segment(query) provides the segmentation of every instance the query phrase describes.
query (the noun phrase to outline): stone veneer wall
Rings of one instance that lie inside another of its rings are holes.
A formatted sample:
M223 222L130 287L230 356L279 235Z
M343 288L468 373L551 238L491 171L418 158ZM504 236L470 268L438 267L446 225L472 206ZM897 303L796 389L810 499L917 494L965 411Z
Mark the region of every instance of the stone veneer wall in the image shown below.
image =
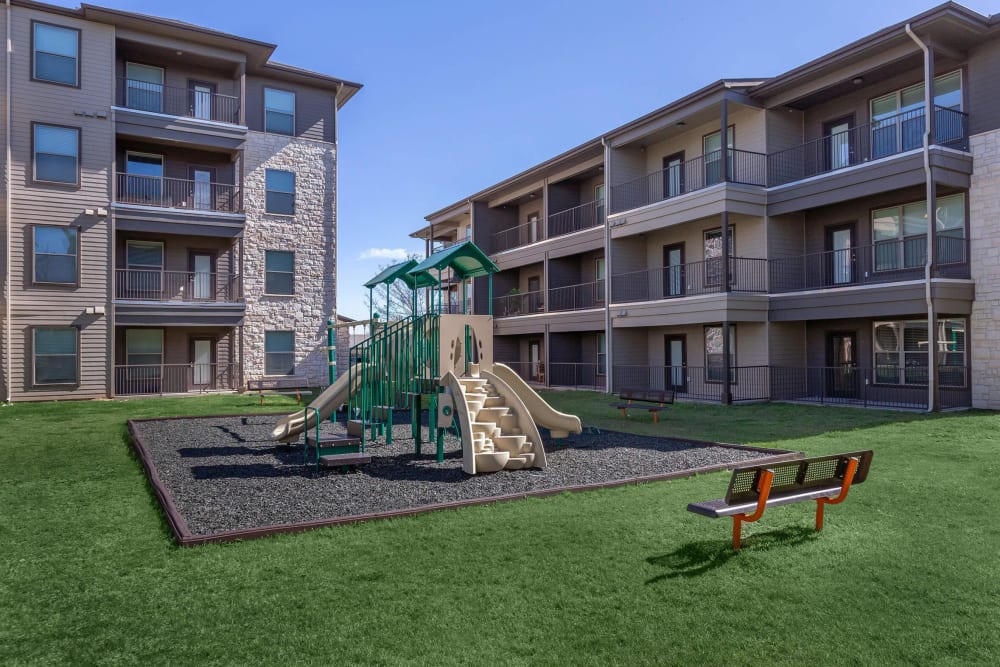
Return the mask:
M1000 130L973 136L970 141L974 160L974 172L972 176L970 192L970 218L969 222L971 275L975 282L975 296L970 324L971 333L972 405L977 408L1000 409L1000 328L996 327L1000 319Z
M309 378L316 385L325 385L328 381L326 324L329 318L335 317L336 237L335 202L335 148L332 144L250 131L247 136L244 154L244 204L246 212L246 226L244 236L244 289L246 301L246 316L244 322L244 373L248 380L264 376L264 332L271 330L295 330L295 375ZM266 250L294 250L295 296L272 296L264 294L264 259ZM265 169L277 169L296 172L295 215L291 217L265 213Z

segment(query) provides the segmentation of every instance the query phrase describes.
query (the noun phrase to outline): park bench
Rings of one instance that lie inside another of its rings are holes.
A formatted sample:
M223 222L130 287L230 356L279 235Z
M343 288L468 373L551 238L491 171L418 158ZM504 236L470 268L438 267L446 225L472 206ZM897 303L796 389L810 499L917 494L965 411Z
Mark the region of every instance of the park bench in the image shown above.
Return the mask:
M734 469L725 498L687 505L689 511L712 518L729 517L733 519L733 550L741 549L741 524L758 521L767 508L804 501L816 501L816 531L822 530L825 504L838 504L844 501L851 486L866 481L873 452L869 450L752 466L738 467Z
M286 377L248 380L247 385L248 391L257 391L260 397L260 405L264 404L265 391L269 394L295 395L298 403L302 403L302 396L308 396L313 393L307 390L310 382L305 378L293 376Z
M654 423L658 423L658 412L667 409L668 405L673 403L675 398L675 390L647 390L626 388L620 391L618 397L620 401L609 404L610 406L621 410L623 418L628 418L627 410L633 408L646 410L652 413Z

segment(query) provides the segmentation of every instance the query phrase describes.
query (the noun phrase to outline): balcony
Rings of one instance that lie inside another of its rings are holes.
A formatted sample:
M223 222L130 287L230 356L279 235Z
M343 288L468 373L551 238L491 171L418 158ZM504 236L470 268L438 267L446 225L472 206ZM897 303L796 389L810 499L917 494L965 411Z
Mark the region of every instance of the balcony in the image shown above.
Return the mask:
M523 293L513 293L495 298L493 312L495 317L501 318L539 313L544 311L544 292L540 291Z
M116 203L176 209L195 212L242 213L242 203L241 190L238 185L153 176L117 173Z
M548 217L548 238L565 235L603 225L605 220L603 201L593 201L552 214Z
M502 230L493 234L493 252L497 253L544 240L544 228L537 222L534 221Z
M605 280L566 286L550 288L548 292L549 305L548 311L564 311L581 310L604 307L605 297Z
M241 276L234 274L136 269L115 269L115 296L117 300L194 303L238 303L243 301Z
M893 115L772 154L767 156L768 186L775 187L922 148L925 128L925 109L919 108ZM968 151L968 114L943 107L935 107L934 144L963 151Z
M610 213L615 214L667 200L704 189L724 182L763 187L767 185L767 156L759 153L729 148L728 152L728 165L725 175L722 168L722 150L717 150L619 185L611 186L612 193Z
M667 267L662 267L613 275L611 279L612 303L640 302L728 292L767 293L768 268L766 259L729 257L730 285L727 291L724 282L722 258L716 258Z
M207 326L230 327L240 325L245 313L241 275L201 272L167 271L156 269L115 269L115 323L121 325L146 326Z
M774 294L810 290L846 287L924 279L927 243L925 235L915 235L900 240L879 242L873 245L769 260L770 292ZM944 278L970 278L968 260L969 244L968 239L949 236L937 236L937 263Z
M239 97L212 92L214 86L194 86L186 88L119 77L116 85L115 128L117 133L149 141L178 143L193 147L209 146L229 151L241 149L248 129L243 124Z
M552 362L548 365L548 377L546 377L545 365L541 362L501 361L527 382L539 384L544 383L548 386L599 391L604 391L606 387L605 367L596 363Z
M115 393L120 396L178 394L198 392L221 391L237 391L242 389L240 364L228 363L195 364L169 364L115 365L114 370L114 381Z
M119 107L132 110L231 124L239 124L240 101L238 97L218 94L205 89L183 88L119 77L117 80L116 103Z

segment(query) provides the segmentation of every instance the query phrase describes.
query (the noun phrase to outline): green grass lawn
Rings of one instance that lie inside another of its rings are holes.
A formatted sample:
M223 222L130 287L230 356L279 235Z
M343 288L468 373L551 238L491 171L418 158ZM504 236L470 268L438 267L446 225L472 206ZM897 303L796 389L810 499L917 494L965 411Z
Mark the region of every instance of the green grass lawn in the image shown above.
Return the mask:
M446 664L748 664L997 664L1000 649L1000 522L994 514L1000 470L1000 417L983 412L939 416L783 405L720 407L677 404L654 426L646 413L623 421L599 393L549 393L552 403L602 428L776 446L817 454L873 447L872 474L842 505L829 508L822 535L811 532L812 505L774 509L744 531L748 543L738 555L729 550L730 521L710 520L685 512L686 503L722 496L729 473L622 488L483 506L233 544L175 548L139 465L126 446L124 420L131 417L260 412L256 399L248 396L24 405L0 408L0 664ZM293 402L272 397L266 409L285 412Z

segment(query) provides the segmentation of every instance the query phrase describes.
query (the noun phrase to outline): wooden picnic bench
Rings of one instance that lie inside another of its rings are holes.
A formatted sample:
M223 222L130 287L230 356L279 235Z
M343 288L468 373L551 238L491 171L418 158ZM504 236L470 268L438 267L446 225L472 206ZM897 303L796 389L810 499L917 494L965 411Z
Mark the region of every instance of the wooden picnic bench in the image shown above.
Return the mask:
M687 505L689 511L712 518L733 517L733 550L741 549L741 524L758 521L767 508L804 501L816 501L816 531L823 530L824 506L843 503L852 485L864 482L867 477L873 452L869 450L752 466L738 467L734 469L725 498Z
M302 402L302 396L308 396L313 394L307 390L310 383L306 378L291 376L276 378L267 378L248 380L247 385L248 391L257 391L260 397L260 404L263 405L265 393L296 396L298 404Z
M642 409L652 413L654 423L658 423L658 415L659 411L667 409L668 404L674 404L675 394L674 390L648 390L628 388L620 390L618 395L619 401L608 405L621 410L623 419L628 417L627 410L631 408Z

